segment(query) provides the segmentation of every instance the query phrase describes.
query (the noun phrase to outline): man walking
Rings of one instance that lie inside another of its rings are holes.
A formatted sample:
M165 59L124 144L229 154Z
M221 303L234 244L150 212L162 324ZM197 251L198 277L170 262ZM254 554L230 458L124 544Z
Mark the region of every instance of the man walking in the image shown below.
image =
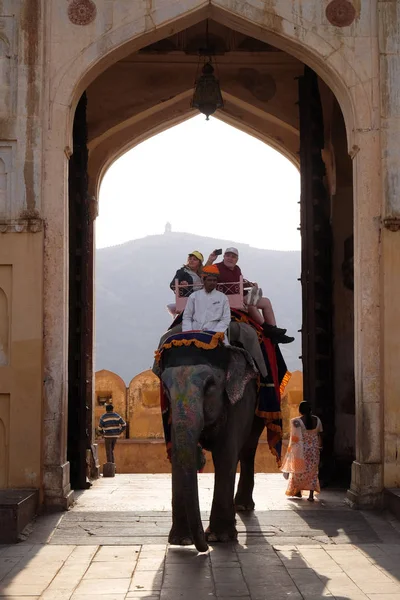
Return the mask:
M126 427L126 423L122 417L118 413L114 412L114 408L112 404L106 404L106 412L100 417L99 430L103 435L105 440L105 445L107 460L106 462L115 463L114 456L114 449L118 438L125 429Z

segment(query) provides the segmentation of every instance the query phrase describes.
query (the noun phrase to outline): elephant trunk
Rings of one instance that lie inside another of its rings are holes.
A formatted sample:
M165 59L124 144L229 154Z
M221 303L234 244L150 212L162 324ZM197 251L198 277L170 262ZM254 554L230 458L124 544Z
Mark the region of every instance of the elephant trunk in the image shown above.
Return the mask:
M179 490L178 494L182 500L182 504L178 510L185 510L187 522L194 544L199 552L205 552L208 548L206 541L201 519L198 494L197 463L198 442L204 423L202 398L196 394L180 395L171 402L172 408L172 488L174 493Z

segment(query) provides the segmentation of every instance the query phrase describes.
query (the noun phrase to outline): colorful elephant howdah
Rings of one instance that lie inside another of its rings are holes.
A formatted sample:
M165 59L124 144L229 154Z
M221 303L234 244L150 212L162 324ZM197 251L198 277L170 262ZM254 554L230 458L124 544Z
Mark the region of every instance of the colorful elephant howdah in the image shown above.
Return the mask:
M160 377L161 406L167 451L172 464L172 504L173 522L169 537L170 544L184 545L194 544L199 551L207 551L207 542L236 540L237 536L235 524L235 510L253 510L254 460L259 437L266 426L269 445L279 464L282 438L280 400L283 389L290 377L279 349L264 336L262 328L253 323L244 312L232 310L232 321L245 322L255 328L266 367L267 377L261 376L252 357L243 348L224 344L224 334L206 331L189 331L165 336L156 353L157 373ZM197 488L197 471L203 467L203 448L211 451L215 470L215 486L209 526L204 533L201 519ZM235 499L234 492L236 468L240 460L240 477Z

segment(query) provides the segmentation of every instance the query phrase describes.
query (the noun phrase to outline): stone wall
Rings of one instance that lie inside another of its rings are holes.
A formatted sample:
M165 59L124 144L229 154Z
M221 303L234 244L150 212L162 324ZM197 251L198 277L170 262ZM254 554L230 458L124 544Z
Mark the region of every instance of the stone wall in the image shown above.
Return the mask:
M23 232L7 237L0 234L0 301L0 488L14 487L39 488L41 480L41 455L42 413L41 397L43 384L41 379L42 365L42 274L39 267L42 259L43 239L41 234L33 236Z
M115 457L118 473L171 473L171 466L167 458L165 443L163 439L137 439L133 440L121 439L117 444L115 448ZM255 472L270 473L279 472L275 459L272 455L266 442L264 433L258 447L255 460ZM106 462L106 457L104 441L100 440L98 442L99 461L101 466ZM211 453L206 452L206 465L203 472L210 473L214 472Z

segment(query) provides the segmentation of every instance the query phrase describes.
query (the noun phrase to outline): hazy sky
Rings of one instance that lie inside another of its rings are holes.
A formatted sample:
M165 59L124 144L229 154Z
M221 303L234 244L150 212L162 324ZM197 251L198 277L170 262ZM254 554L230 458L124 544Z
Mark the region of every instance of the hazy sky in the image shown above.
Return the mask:
M96 221L97 248L110 246L150 235L163 233L167 222L171 222L172 230L232 240L265 249L300 250L299 213L300 176L296 168L284 157L262 142L216 119L207 122L202 114L139 144L113 164L104 177L100 192L99 216Z

